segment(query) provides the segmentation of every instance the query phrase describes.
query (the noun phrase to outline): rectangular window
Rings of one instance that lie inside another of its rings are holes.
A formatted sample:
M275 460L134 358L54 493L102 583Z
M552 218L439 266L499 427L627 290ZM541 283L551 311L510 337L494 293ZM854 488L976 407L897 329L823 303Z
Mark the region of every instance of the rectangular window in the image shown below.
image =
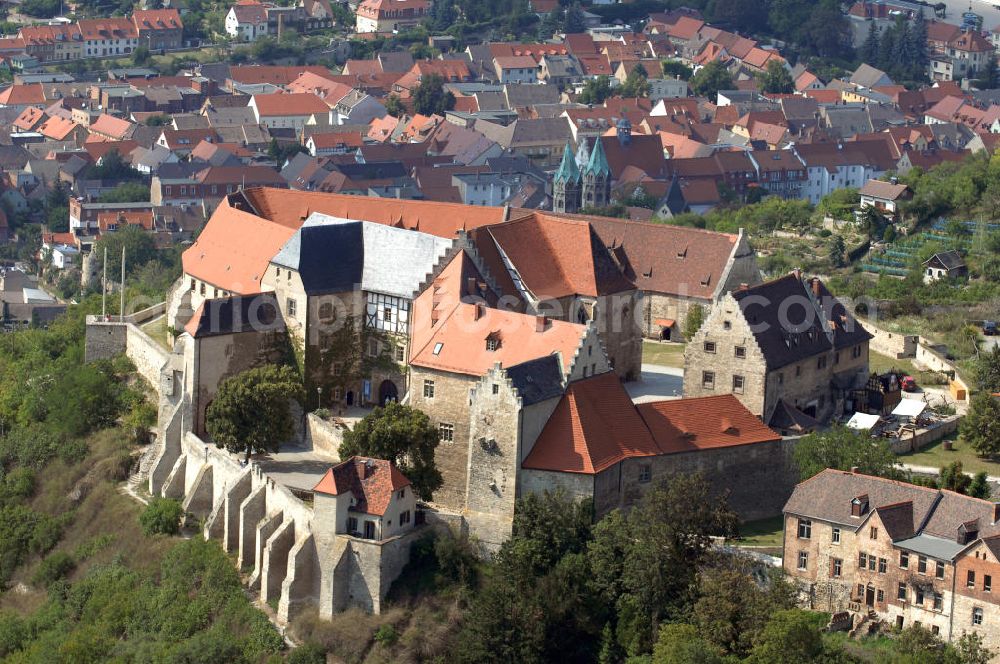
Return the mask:
M410 520L411 515L409 509L399 514L399 522L400 526L408 524Z
M871 539L877 539L878 537L878 528L876 527L871 527L869 532L870 538Z
M716 353L716 343L709 341L705 341L703 346L706 353Z
M941 561L936 561L935 572L935 577L938 579L944 579L945 568L944 563L940 562Z
M826 356L820 356L817 360L817 367L818 369L822 369L826 368L827 360Z
M808 552L804 551L800 551L798 554L798 569L803 570L807 569L808 565Z
M876 598L876 602L879 603L883 603L885 598L884 597L884 593L882 589L877 589Z
M714 372L708 371L703 371L702 380L702 384L704 389L714 389L714 380L715 376Z
M347 523L347 529L348 533L358 533L358 520L354 517L349 517Z
M905 601L907 597L907 590L905 582L899 582L897 592L897 599L901 601Z
M396 346L395 351L395 358L396 362L400 362L401 363L405 361L405 348L402 346Z
M875 555L869 555L868 562L868 567L870 571L876 571L876 565L877 561Z
M967 573L967 588L975 588L976 582L975 576L975 572L970 569Z
M434 398L435 392L435 384L433 380L429 380L425 379L423 386L423 392L424 398L430 399Z
M831 535L831 539L833 544L840 544L841 540L841 532L840 528L832 528Z
M992 580L991 575L984 575L983 588L984 592L991 592L992 588Z
M943 611L943 596L939 593L934 593L933 598L933 609L936 611Z
M865 569L867 566L867 553L861 552L858 556L858 565L859 569Z
M833 559L832 576L836 578L841 577L842 573L842 559Z
M811 539L811 520L805 519L798 519L798 537L801 539Z
M975 626L979 626L983 624L983 609L979 607L974 607L972 613L972 624Z
M377 357L379 354L379 344L377 340L373 339L369 341L368 351L369 357Z
M736 358L742 359L746 357L746 346L735 346L734 353Z
M453 442L454 438L454 425L449 423L441 423L439 426L439 438L441 442Z
M884 558L878 558L878 572L884 575L887 571L887 560Z
M919 588L916 591L915 604L922 606L924 602L924 590Z
M736 394L742 394L744 391L744 385L745 381L744 376L738 375L733 375L733 392Z
M909 555L905 550L900 552L899 564L900 568L904 569L908 569Z
M366 539L375 539L375 522L366 520L364 526L364 533L363 537Z
M918 573L923 574L927 574L927 559L923 556L918 556Z
M647 464L639 465L639 472L638 481L641 483L647 483L651 481L651 465Z
M292 298L288 298L286 302L286 314L291 317L295 317L296 313L297 305L296 300Z

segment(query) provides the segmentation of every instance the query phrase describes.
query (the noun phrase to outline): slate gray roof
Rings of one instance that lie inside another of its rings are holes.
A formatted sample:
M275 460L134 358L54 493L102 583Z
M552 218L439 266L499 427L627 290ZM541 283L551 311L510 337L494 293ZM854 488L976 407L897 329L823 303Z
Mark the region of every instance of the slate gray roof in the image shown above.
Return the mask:
M855 71L850 78L850 82L856 85L869 88L879 85L881 80L888 77L886 73L863 62Z
M260 293L249 295L239 295L205 300L200 317L197 320L193 330L189 330L195 338L239 333L251 331L259 332L284 329L284 320L278 315L279 309L273 293Z
M554 354L532 360L507 368L506 372L513 385L518 391L524 406L528 406L543 401L561 396L564 392L562 369L559 356Z
M453 241L427 234L365 221L353 221L314 212L271 260L274 264L300 271L306 293L343 292L359 285L363 290L410 299L452 245Z
M946 269L951 270L964 267L965 263L960 254L955 250L949 250L934 254L931 258L923 263L926 264L935 261L939 263Z
M554 85L508 84L504 86L504 93L507 103L507 107L512 109L533 106L537 104L551 104L559 102L560 96L558 88Z

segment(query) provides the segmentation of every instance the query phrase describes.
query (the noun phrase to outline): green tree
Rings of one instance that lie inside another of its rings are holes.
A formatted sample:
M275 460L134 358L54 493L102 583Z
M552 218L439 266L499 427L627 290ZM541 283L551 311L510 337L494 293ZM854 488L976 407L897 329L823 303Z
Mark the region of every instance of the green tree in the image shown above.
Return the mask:
M140 67L147 65L152 59L151 53L148 47L143 45L140 45L133 50L132 57L132 61L135 66Z
M966 495L969 486L973 480L963 472L963 467L961 461L955 461L950 464L941 468L939 474L939 478L940 488L945 489Z
M771 664L779 662L793 662L802 663L818 661L823 653L823 644L816 620L816 616L799 609L787 609L778 612L773 615L758 638L749 660L750 664Z
M540 25L539 30L539 37L544 40L550 39L563 28L565 21L565 10L560 6L558 6L547 13Z
M802 437L794 448L793 457L798 467L802 480L807 479L828 468L848 470L856 466L861 473L895 479L898 475L895 456L885 439L873 439L865 432L859 432L841 425L837 425L825 431L812 433Z
M990 499L992 490L988 482L988 477L986 472L982 471L975 474L967 488L967 494L972 497L983 499Z
M430 74L424 78L418 86L414 89L412 97L412 105L414 112L424 115L430 115L435 114L442 115L447 111L453 109L455 105L455 96L449 91L445 91L443 78L437 74Z
M974 371L974 377L979 391L994 393L1000 392L1000 346L995 346L988 352L981 353L975 364Z
M992 89L996 87L997 79L997 61L996 56L992 56L987 61L986 65L979 73L979 77L974 81L974 85L978 88L983 89Z
M735 533L736 518L723 499L716 495L700 475L673 477L671 481L652 490L629 513L612 512L593 527L594 538L587 551L592 576L591 583L604 604L614 608L616 615L616 639L626 653L632 656L651 652L661 622L675 620L683 613L689 591L696 578L697 570L710 547L712 535L731 535Z
M113 189L102 193L98 198L98 202L105 203L144 202L150 201L150 186L135 182L122 182Z
M693 75L690 80L691 89L696 95L705 97L714 102L720 90L731 90L734 86L732 76L724 64L718 61L714 61L704 66Z
M389 402L384 406L376 408L345 434L339 450L342 459L357 455L389 460L394 463L400 471L409 478L417 495L425 500L431 500L434 492L442 485L443 479L434 462L435 451L440 441L439 432L427 415L418 410L396 402Z
M993 457L1000 454L1000 402L989 393L985 392L977 392L972 398L969 409L965 417L960 422L960 439L968 444L981 456Z
M614 94L611 86L609 77L601 75L594 79L587 80L577 98L578 103L596 105L603 104L605 100Z
M763 92L778 94L786 94L794 91L794 83L788 70L783 64L773 60L767 64L766 71L759 75L759 83Z
M963 634L955 645L957 651L960 658L961 664L989 664L996 653L983 645L983 638L978 632L964 632Z
M880 37L875 21L869 21L869 29L866 38L859 50L858 54L862 62L872 64L880 62Z
M396 118L401 118L407 113L406 108L402 103L398 95L394 94L390 94L387 99L385 106L387 114L388 114Z
M830 248L830 260L834 267L843 267L847 264L846 251L846 245L843 238L840 234L836 234L831 237Z
M216 395L206 411L206 428L215 445L232 453L243 453L248 463L252 454L278 450L281 444L291 439L295 429L289 400L299 400L301 393L301 378L288 366L266 365L248 370L226 379L220 384Z
M585 32L586 28L585 19L581 8L578 4L574 4L565 12L565 19L563 25L563 31L567 34L577 34Z
M183 509L180 503L173 499L153 497L140 515L139 520L144 533L148 536L157 534L176 535L180 529L180 521L183 516Z
M654 648L652 659L652 664L722 664L723 659L714 647L705 639L700 631L692 625L679 623L674 623L661 626L658 638Z
M683 333L686 340L691 341L703 323L705 314L704 309L701 304L693 304L688 308L685 320Z
M669 77L679 78L686 81L690 79L693 74L693 70L689 66L678 60L665 60L662 64L664 78Z
M91 165L85 169L83 177L87 179L110 180L140 180L143 176L127 163L117 149L111 149L101 157L99 165ZM147 196L144 200L148 200L148 187L146 187Z
M123 248L125 250L126 270L127 276L132 274L144 265L156 258L157 252L155 242L151 234L140 227L129 225L114 232L103 233L94 245L93 254L96 258L96 267L99 275L103 269L103 263L106 249L107 262L107 274L110 281L116 280L120 277Z
M625 98L636 98L648 96L650 89L650 85L648 81L648 75L641 63L638 62L626 78L625 82L620 85L618 89L618 96Z

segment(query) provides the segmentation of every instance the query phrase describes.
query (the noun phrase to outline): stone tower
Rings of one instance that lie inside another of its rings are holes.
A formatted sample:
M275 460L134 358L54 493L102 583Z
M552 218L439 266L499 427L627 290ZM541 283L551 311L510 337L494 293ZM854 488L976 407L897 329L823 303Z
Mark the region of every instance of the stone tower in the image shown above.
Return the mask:
M581 207L605 207L609 204L611 183L610 178L610 170L601 139L599 136L594 143L587 166L582 170L582 194Z
M553 211L557 212L572 213L579 211L581 196L581 176L575 159L567 142L565 147L561 163L554 176L553 183Z

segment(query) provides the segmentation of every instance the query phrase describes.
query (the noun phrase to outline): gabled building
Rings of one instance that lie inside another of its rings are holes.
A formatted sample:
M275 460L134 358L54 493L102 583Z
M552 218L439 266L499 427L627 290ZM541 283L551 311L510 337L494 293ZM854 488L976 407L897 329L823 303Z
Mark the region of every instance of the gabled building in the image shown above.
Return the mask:
M257 0L238 0L230 9L225 18L225 30L230 36L239 41L246 42L253 42L268 34L268 25L267 12L265 6Z
M701 327L685 349L684 395L734 394L754 414L779 431L793 428L785 418L801 414L819 423L855 409L855 402L868 377L868 343L871 336L839 301L835 299L818 278L803 280L797 272L754 286L741 286L720 298L707 314Z
M137 32L140 44L147 46L152 51L166 51L180 48L183 44L183 22L177 9L167 8L166 9L144 10L135 10L131 18Z
M872 615L897 630L919 624L946 641L957 641L963 634L978 633L987 648L1000 647L1000 605L995 598L992 581L1000 577L1000 506L996 503L955 493L857 473L828 469L799 484L785 506L783 567L787 575L800 585L809 608L833 612L845 610L857 615Z
M419 24L426 17L430 10L430 2L426 0L364 0L357 5L356 16L356 32L361 33L391 33L401 31Z

